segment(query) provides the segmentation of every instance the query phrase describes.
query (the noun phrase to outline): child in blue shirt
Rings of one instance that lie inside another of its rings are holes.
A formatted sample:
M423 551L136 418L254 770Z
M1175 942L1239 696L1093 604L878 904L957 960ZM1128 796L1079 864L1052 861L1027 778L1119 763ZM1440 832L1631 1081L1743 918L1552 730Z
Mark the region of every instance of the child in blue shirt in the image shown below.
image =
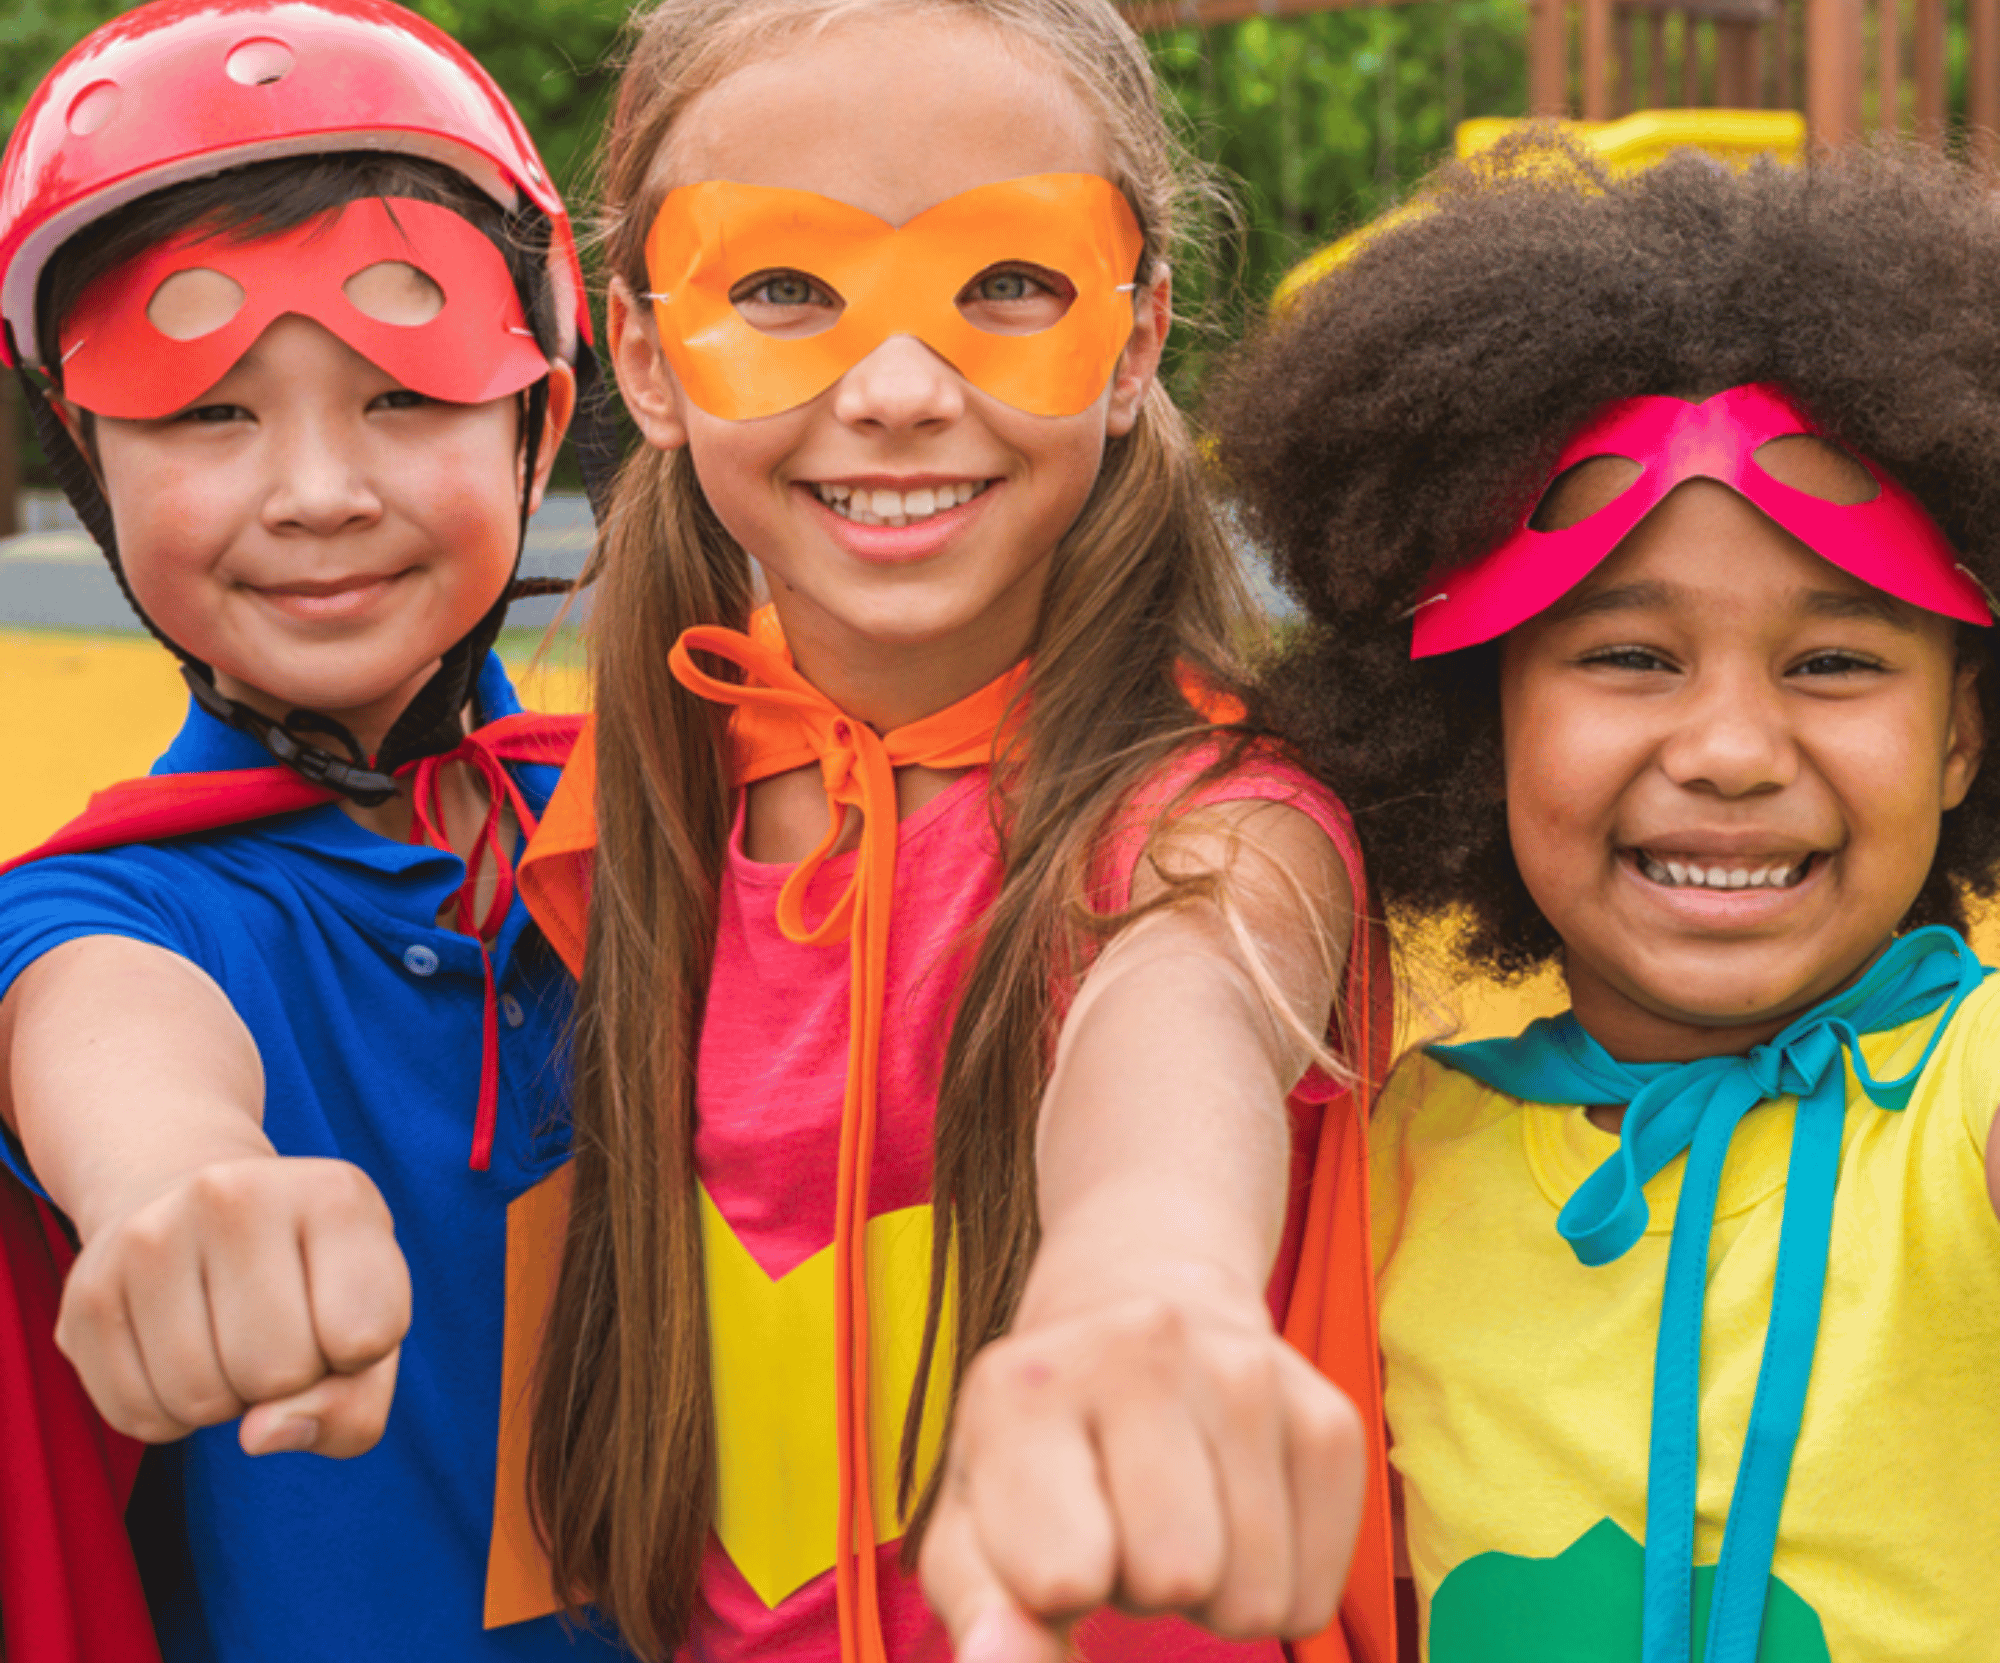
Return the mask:
M591 364L581 278L563 208L505 97L449 38L384 0L244 7L239 0L161 0L90 35L44 81L0 163L0 308L50 458L148 627L181 659L193 699L185 726L147 780L115 789L38 857L0 877L0 1109L8 1164L67 1216L81 1242L56 1337L108 1422L161 1448L142 1483L142 1567L168 1659L622 1656L611 1637L546 1620L482 1632L501 1385L508 1204L568 1157L562 1050L569 986L513 894L512 858L552 790L571 727L523 714L493 648L527 525Z

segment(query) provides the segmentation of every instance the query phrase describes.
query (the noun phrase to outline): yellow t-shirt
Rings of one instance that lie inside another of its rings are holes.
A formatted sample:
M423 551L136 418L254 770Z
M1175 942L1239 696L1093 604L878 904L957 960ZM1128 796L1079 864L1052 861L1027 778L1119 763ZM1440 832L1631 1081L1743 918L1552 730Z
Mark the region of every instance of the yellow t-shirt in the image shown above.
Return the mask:
M1418 1054L1394 1073L1374 1122L1374 1216L1388 1416L1430 1663L1637 1663L1653 1360L1668 1244L1684 1162L1677 1159L1645 1188L1652 1221L1645 1238L1612 1265L1584 1267L1555 1229L1559 1208L1618 1144L1579 1108L1525 1104ZM2000 1228L1985 1179L1985 1149L2000 1101L2000 977L1992 977L1962 1004L1903 1112L1882 1111L1859 1092L1852 1075L1821 1330L1777 1546L1759 1663L2000 1660ZM1724 1174L1712 1243L1702 1357L1696 1564L1714 1566L1750 1409L1770 1304L1795 1099L1757 1107L1740 1124ZM1863 1039L1872 1074L1887 1080L1913 1067L1936 1018ZM1697 1648L1713 1571L1697 1573Z

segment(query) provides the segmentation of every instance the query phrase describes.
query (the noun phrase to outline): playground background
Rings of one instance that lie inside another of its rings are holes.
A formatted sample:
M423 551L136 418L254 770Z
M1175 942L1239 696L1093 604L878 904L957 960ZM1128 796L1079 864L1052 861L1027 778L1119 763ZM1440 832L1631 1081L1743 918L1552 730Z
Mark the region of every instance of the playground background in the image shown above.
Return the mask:
M1797 0L1224 0L1128 0L1192 149L1212 167L1226 199L1207 220L1207 259L1183 259L1176 270L1178 327L1168 380L1184 406L1195 409L1212 358L1261 317L1281 279L1304 258L1393 209L1450 148L1462 120L1560 110L1607 116L1666 102L1668 64L1681 105L1788 104L1787 52L1806 38ZM0 375L0 744L8 773L0 799L0 859L26 849L77 811L92 790L144 770L174 734L186 702L172 659L140 631L94 548L61 504L25 426L12 376ZM1853 0L1836 77L1853 107L1842 131L1891 126L1999 154L2000 83L1993 24L2000 0L1902 0ZM571 203L588 210L591 147L609 109L626 0L403 0L463 42L507 88ZM133 7L129 0L9 0L0 14L0 143L47 68L91 27ZM1425 1030L1461 1019L1468 1033L1501 1032L1560 1001L1553 977L1510 991L1456 980L1439 940L1411 967ZM501 648L536 708L578 709L584 696L580 646L573 631L544 644L548 602L520 608ZM532 527L524 569L538 575L574 575L589 545L590 523L566 452L553 498ZM1582 46L1574 98L1564 34L1573 11ZM1991 925L1978 933L1990 957L2000 938ZM1878 64L1864 99L1860 59ZM1758 31L1775 55L1760 69Z

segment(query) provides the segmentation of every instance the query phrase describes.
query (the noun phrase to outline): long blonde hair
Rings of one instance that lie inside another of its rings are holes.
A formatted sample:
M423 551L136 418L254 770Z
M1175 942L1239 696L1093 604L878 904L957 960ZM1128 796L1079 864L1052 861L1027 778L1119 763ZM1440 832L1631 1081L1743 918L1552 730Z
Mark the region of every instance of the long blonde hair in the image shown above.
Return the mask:
M574 1197L562 1277L539 1370L530 1489L559 1590L606 1612L641 1656L665 1657L685 1638L714 1507L716 1461L694 1153L695 1067L732 801L718 708L682 690L668 672L666 645L698 623L744 627L752 604L751 564L708 505L686 453L640 447L623 468L606 528L592 629L598 765L598 862L575 1034ZM1110 440L1092 495L1053 555L1034 651L1021 744L994 772L994 805L1004 853L1003 884L973 955L938 1089L934 1162L935 1248L923 1362L902 1446L903 1496L911 1498L922 1398L938 1344L947 1260L957 1262L951 1378L1010 1321L1037 1238L1033 1141L1064 983L1104 929L1089 905L1092 855L1111 816L1168 757L1206 732L1181 690L1183 670L1230 689L1255 616L1204 493L1199 462L1177 409L1155 384L1130 435ZM690 100L760 52L859 11L891 5L975 20L1033 44L1069 77L1101 122L1111 179L1127 194L1146 237L1139 279L1153 276L1174 244L1186 167L1160 114L1145 50L1107 0L666 0L640 20L602 156L605 268L639 294L647 287L642 243L663 191L656 158Z

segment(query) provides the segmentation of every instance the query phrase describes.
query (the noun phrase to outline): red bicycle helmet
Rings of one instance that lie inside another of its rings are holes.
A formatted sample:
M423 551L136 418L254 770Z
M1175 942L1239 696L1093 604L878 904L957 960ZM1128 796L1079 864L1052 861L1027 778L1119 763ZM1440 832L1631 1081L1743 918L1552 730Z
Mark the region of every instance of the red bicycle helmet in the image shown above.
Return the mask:
M0 160L0 359L16 369L52 468L142 622L180 660L192 695L215 716L249 732L285 764L362 802L379 802L395 791L394 770L459 743L461 711L513 598L569 588L556 580L516 578L474 630L451 650L370 760L337 721L301 711L278 724L216 690L212 669L161 632L132 596L117 549L114 525L93 472L54 414L33 372L40 369L36 309L40 278L51 257L77 232L146 194L248 164L305 155L374 150L425 158L454 170L511 215L531 207L549 223L548 275L557 304L559 354L576 365L579 401L571 435L593 503L601 515L616 462L616 439L591 340L586 291L566 210L516 112L485 70L448 35L390 0L156 0L91 32L55 66L29 101ZM523 393L528 475L532 478L547 382ZM320 735L336 737L346 755L325 750Z
M586 295L566 210L517 114L487 72L450 37L390 0L157 0L94 30L56 65L27 104L0 162L0 312L16 366L36 361L36 286L49 259L74 233L138 197L177 183L256 161L344 149L378 149L429 158L463 175L509 212L525 197L552 223L550 271L563 324L562 355L591 340Z

